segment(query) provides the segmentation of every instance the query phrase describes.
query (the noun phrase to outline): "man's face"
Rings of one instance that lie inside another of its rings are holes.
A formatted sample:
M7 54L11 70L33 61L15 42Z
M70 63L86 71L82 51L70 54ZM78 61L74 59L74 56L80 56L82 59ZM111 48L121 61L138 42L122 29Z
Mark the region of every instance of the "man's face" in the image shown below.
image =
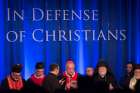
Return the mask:
M86 69L86 75L89 76L93 76L94 71L93 68L89 67Z
M140 69L136 69L134 72L134 75L136 79L140 79Z
M126 67L127 72L130 73L131 72L133 68L132 64L127 64Z
M73 75L75 71L75 66L73 62L71 62L67 64L66 69L66 70L69 75Z
M36 76L40 76L44 75L44 69L36 69Z
M17 81L21 78L21 74L16 72L12 72L11 75L14 80Z
M98 72L101 77L106 75L107 73L107 68L103 66L104 67L99 67L98 70Z

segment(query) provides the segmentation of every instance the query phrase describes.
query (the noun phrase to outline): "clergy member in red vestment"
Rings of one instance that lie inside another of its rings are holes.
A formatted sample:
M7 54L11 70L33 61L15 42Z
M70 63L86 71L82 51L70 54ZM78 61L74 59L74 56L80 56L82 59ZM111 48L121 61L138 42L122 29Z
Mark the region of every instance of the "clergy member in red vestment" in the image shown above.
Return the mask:
M66 80L65 81L65 88L68 93L72 92L76 92L78 88L78 79L79 75L78 74L75 70L75 65L73 61L74 60L68 59L70 60L67 60L66 66L66 70L63 74L63 78L64 76Z
M40 93L45 92L42 90L44 90L42 86L43 83L45 79L44 68L43 62L38 62L35 67L36 70L34 74L32 74L30 78L28 80L26 84L26 90L29 92L36 93Z
M16 93L14 92L18 93L21 92L19 93L23 92L24 88L25 81L22 77L21 75L22 65L20 64L15 64L12 68L12 73L11 71L10 75L7 76L6 79L3 80L1 86L4 91L4 93L12 93L10 92L14 93L12 92Z

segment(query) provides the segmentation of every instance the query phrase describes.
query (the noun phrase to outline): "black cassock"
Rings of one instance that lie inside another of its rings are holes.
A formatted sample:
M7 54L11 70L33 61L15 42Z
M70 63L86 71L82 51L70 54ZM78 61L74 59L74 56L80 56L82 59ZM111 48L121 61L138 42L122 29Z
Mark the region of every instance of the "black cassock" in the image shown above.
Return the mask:
M43 86L46 91L46 93L63 93L64 92L63 89L59 83L59 81L57 76L51 73L49 73L45 79L43 85Z
M1 86L0 87L0 93L5 93Z
M112 76L108 76L107 74L104 78L102 78L98 75L97 74L94 78L94 93L118 93L118 87L116 82ZM109 90L109 86L111 83L114 88L113 90Z
M3 80L1 84L1 91L4 93L25 93L25 81L26 80L22 79L23 83L23 88L19 90L10 89L9 86L7 78Z
M130 81L133 76L133 75L132 71L131 73L128 73L124 75L125 76L121 78L120 81L120 85L121 93L131 93L131 89L130 91L129 86Z
M138 80L135 86L135 90L134 93L140 93L140 80Z
M79 78L78 85L79 93L94 93L94 89L93 76L89 77L90 76L82 76Z
M43 86L40 86L36 84L30 79L28 79L25 85L25 87L26 93L45 93L45 88L44 90Z

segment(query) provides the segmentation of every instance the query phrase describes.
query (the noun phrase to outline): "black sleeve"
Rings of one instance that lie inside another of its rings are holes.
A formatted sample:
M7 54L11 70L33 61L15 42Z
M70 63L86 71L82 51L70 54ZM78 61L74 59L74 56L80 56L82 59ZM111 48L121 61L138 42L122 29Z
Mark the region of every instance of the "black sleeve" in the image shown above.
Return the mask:
M56 78L52 77L47 77L44 82L43 85L43 86L47 93L54 93L60 89L61 87L59 84L58 80Z
M52 89L51 86L52 88L50 81L48 77L46 78L45 79L43 83L43 87L47 93L52 93Z
M135 88L135 92L133 93L140 93L140 80L138 80L136 85Z
M28 79L25 83L26 88L31 88L32 87L32 83L30 79Z
M37 89L37 88L30 79L28 79L25 84L25 88L26 92L30 92L34 93Z
M8 83L7 79L4 79L1 84L2 89L9 89Z

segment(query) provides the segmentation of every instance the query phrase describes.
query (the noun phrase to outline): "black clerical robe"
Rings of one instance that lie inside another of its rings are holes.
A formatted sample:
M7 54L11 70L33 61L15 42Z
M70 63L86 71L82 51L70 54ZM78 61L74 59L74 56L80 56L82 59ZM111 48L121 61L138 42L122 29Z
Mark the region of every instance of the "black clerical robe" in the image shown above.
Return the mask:
M137 80L137 82L135 86L135 90L134 93L140 93L140 80Z
M106 76L103 78L102 78L98 75L94 77L94 86L95 90L94 88L94 93L117 93L118 91L118 87L116 82L112 76ZM109 90L109 86L110 84L115 88L113 90Z
M78 87L79 93L94 93L94 89L93 76L81 76L78 81Z
M121 78L120 81L120 87L121 93L131 93L131 89L130 91L129 86L130 81L133 76L133 75L132 71L131 73L126 73L128 74L124 75L125 76Z
M33 75L27 80L26 85L26 93L45 93L45 90L42 85L43 85L43 83L46 77L45 76L41 78L37 78Z
M51 73L49 73L45 79L43 85L43 86L46 91L46 93L62 93L63 91L60 84L59 85L59 81L57 77L57 76Z

